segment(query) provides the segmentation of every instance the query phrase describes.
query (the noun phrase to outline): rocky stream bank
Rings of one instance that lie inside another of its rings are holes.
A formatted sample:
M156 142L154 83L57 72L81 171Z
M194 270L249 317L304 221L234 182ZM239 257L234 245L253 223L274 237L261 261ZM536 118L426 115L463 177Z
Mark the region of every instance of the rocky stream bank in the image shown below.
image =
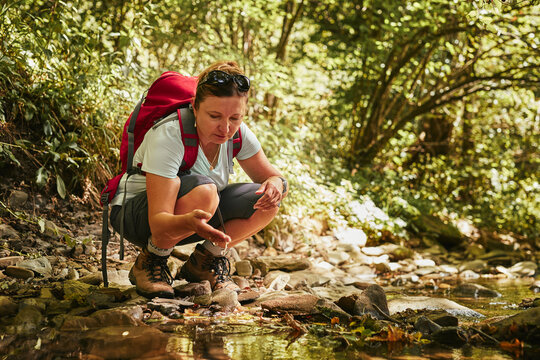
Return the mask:
M31 199L22 191L11 191L0 205L0 353L3 359L83 359L286 358L264 345L269 336L279 336L285 349L300 341L305 350L293 356L313 358L380 358L404 358L407 347L459 349L470 346L496 349L497 356L532 358L540 354L540 310L537 244L520 243L493 233L481 234L473 239L428 219L419 222L407 240L389 236L383 241L370 239L361 229L345 228L311 236L307 241L283 234L272 248L258 235L239 244L230 255L234 259L233 280L244 290L240 293L224 290L212 292L208 283L190 284L176 275L195 245L177 246L169 261L169 267L174 278L175 299L147 299L138 295L127 278L138 251L127 243L125 259L119 260L117 236L113 238L108 250L108 288L104 287L101 271L101 214L75 202L67 205L39 197ZM517 281L513 297L498 291L496 281ZM318 339L311 349L302 339ZM372 350L376 347L385 347L384 352Z

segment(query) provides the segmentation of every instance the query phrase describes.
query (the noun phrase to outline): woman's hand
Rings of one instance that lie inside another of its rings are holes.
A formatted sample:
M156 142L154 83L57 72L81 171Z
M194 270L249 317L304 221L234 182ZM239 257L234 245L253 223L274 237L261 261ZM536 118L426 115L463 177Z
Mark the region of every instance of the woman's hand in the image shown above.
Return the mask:
M187 220L190 225L192 230L203 238L208 240L218 246L223 248L227 248L227 244L231 242L231 238L223 232L213 227L206 222L211 219L212 215L209 213L199 209L196 209L186 214Z
M254 204L254 209L267 210L273 209L278 206L281 201L283 197L283 183L279 177L273 176L262 183L260 187L256 192L256 194L265 194Z

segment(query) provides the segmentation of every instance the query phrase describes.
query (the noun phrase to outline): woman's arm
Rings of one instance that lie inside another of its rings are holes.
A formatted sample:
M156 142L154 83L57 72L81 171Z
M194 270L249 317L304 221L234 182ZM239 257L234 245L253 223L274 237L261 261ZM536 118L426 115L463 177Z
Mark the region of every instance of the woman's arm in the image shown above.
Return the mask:
M257 194L264 194L257 202L254 206L255 209L268 210L276 207L287 194L288 190L283 188L282 175L269 161L261 148L254 156L247 159L238 161L242 168L255 183L262 183L261 187L257 190Z
M185 214L175 214L174 211L181 180L177 177L172 179L149 173L147 173L146 178L148 205L148 218L154 244L159 247L164 248L170 248L174 246L181 240L195 233L196 233L207 239L211 239L215 243L226 243L230 241L230 237L206 223L213 215L203 210L197 209Z

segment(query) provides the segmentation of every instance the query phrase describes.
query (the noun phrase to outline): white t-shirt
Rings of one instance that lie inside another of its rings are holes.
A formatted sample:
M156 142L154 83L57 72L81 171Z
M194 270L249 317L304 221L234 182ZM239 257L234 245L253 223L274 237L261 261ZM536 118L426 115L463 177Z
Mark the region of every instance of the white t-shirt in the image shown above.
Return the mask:
M177 113L175 112L166 118L157 126L150 129L146 134L141 144L134 155L133 162L134 167L142 163L141 171L169 178L175 178L181 166L184 154L184 148L181 136L180 126ZM197 158L191 169L192 173L208 176L216 183L218 189L222 190L227 186L229 178L229 168L226 142L222 144L215 169L210 170L210 164L199 145ZM146 190L146 176L138 174L131 175L126 185L127 174L123 175L116 194L110 205L122 205L124 189L126 189L126 201L140 193ZM255 155L261 148L260 142L248 127L243 122L240 127L242 138L242 146L236 158L240 160L245 160Z

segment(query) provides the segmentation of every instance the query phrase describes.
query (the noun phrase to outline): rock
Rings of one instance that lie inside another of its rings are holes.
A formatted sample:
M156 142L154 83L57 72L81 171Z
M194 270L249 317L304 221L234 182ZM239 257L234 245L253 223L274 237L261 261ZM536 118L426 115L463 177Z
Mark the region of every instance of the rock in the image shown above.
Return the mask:
M170 317L177 318L180 316L182 308L192 307L194 303L188 301L177 299L170 299L156 298L151 301L147 303L148 308L158 311L165 315Z
M238 292L238 300L240 303L244 303L251 302L259 298L260 297L260 293L258 291L252 290L248 288L244 288L239 294Z
M462 329L458 327L444 327L432 334L432 340L438 343L455 347L460 347L464 345L468 342L468 336L466 332Z
M445 264L441 264L439 267L440 271L447 274L456 274L460 271L455 267L450 265Z
M0 317L4 318L12 315L16 314L18 309L18 305L11 297L5 296L0 296Z
M459 245L466 239L460 232L457 227L452 224L445 223L440 219L432 215L421 214L412 218L413 230L414 230L421 234L428 234L443 245L444 247L449 248Z
M236 307L240 306L238 299L238 294L236 291L225 288L216 290L212 293L211 298L212 303L216 303L222 307L226 311L233 311Z
M486 298L501 297L501 294L499 292L490 289L478 284L468 283L462 283L452 290L452 294L459 297L482 298Z
M281 274L280 274L272 280L272 281L267 287L268 291L279 291L284 289L287 285L291 277L289 274L285 273Z
M84 334L84 343L87 344L85 352L97 358L104 359L126 359L135 357L140 358L167 358L167 348L168 336L157 329L149 326L141 325L143 326L109 326Z
M414 327L416 330L421 332L426 337L437 331L441 330L441 326L425 316L420 316L416 321L414 325Z
M389 315L389 311L386 296L383 289L378 285L375 284L371 285L359 294L354 294L351 296L346 296L339 299L336 303L343 310L352 315L360 315L369 314L373 317L380 320L386 318L380 313L382 312L387 315Z
M251 263L254 267L260 269L261 273L265 276L270 270L275 270L294 271L307 269L312 265L307 259L303 258L296 258L286 255L272 257L264 256L259 257Z
M434 267L436 264L433 260L429 259L417 259L419 260L414 260L414 264L419 267Z
M415 310L439 310L437 309L445 310L455 316L479 317L483 317L483 315L475 311L450 300L442 298L434 298L423 296L408 296L406 297L394 298L388 302L388 307L391 315L408 309Z
M80 256L84 253L84 248L83 244L77 243L72 249L72 256L76 258Z
M44 317L41 312L39 308L32 306L22 306L19 311L15 317L13 323L14 327L16 328L17 334L30 335L35 333L40 330L42 325L44 321Z
M90 244L86 244L85 246L84 244L84 254L91 256L95 256L97 253L97 249L94 245Z
M522 276L520 277L529 276L534 276L535 273L538 267L538 266L535 262L529 261L523 261L525 262L521 262L517 263L508 269L508 271L517 276Z
M17 190L12 190L10 195L8 199L8 204L13 208L18 210L24 207L28 199L28 194L25 192Z
M127 325L132 326L143 326L143 309L139 306L134 306L132 307L128 307L102 310L98 310L88 317L73 317L65 320L61 328L62 331L83 331L89 329L93 329L105 326L123 326Z
M459 277L466 279L476 279L480 278L480 275L475 272L471 270L465 270L459 274Z
M354 285L350 285L346 286L339 282L331 282L323 286L319 286L310 288L310 292L320 298L324 298L328 300L335 301L339 300L341 297L356 294L358 293L358 289Z
M52 276L52 267L47 257L41 257L36 259L31 259L25 260L19 263L18 266L25 268L46 277Z
M250 261L248 260L242 260L237 262L236 261L235 268L236 266L236 271L239 276L251 276L253 272L253 268Z
M332 302L325 299L319 299L315 305L315 310L321 314L329 320L337 317L340 321L340 323L344 324L348 324L351 318L351 315L341 309L339 306Z
M361 249L362 253L363 253L369 256L379 256L384 254L384 252L383 248L379 247L364 247Z
M8 276L15 278L22 279L26 279L33 278L34 276L34 272L26 268L17 266L9 266L5 269L4 273Z
M329 282L333 278L331 274L327 271L322 270L315 268L313 270L309 270L297 271L290 273L289 287L290 286L293 288L304 282L307 286L319 286Z
M540 343L540 307L534 307L514 315L488 325L483 330L487 331L499 340L511 340L517 338L530 344L536 344Z
M78 281L81 282L91 285L98 285L102 283L103 281L103 276L101 272L95 272L97 273L93 273L80 277Z
M68 280L63 283L64 299L76 301L80 305L86 304L86 298L95 288L95 286L90 285L80 281L72 280Z
M73 268L69 268L67 272L67 279L70 280L78 280L79 278L79 274L77 270ZM65 270L67 270L66 268Z
M529 288L532 292L536 294L536 293L540 292L540 280L538 280L531 284L531 286Z
M311 314L313 311L315 306L320 298L310 294L295 294L275 299L267 300L261 303L260 306L265 310L276 313L277 312L287 312L293 315L302 315Z
M120 269L120 270L113 269L109 269L107 270L108 280L110 284L115 284L121 286L132 286L131 282L129 280L129 271Z
M458 318L449 314L444 314L440 315L441 314L438 315L430 316L430 319L442 327L447 327L458 326L459 320L458 322Z
M207 280L197 283L190 283L174 287L175 296L182 297L208 295L212 293L210 282Z
M5 239L12 240L19 240L20 236L17 231L10 226L11 225L4 224L0 224L0 239L7 238Z
M390 252L390 257L393 261L397 261L405 259L410 258L413 256L414 252L412 249L401 246L399 246Z
M240 289L249 289L250 287L249 283L247 279L241 276L232 276L232 279Z
M332 251L328 253L328 260L331 264L336 265L338 265L344 263L348 260L350 259L350 255L347 253L343 251Z
M367 236L363 230L354 228L347 228L334 231L334 235L340 243L354 245L360 247L364 247L367 241Z
M22 256L7 256L9 257L4 257L0 258L0 269L4 269L9 266L15 266L19 263L24 260L24 257Z

